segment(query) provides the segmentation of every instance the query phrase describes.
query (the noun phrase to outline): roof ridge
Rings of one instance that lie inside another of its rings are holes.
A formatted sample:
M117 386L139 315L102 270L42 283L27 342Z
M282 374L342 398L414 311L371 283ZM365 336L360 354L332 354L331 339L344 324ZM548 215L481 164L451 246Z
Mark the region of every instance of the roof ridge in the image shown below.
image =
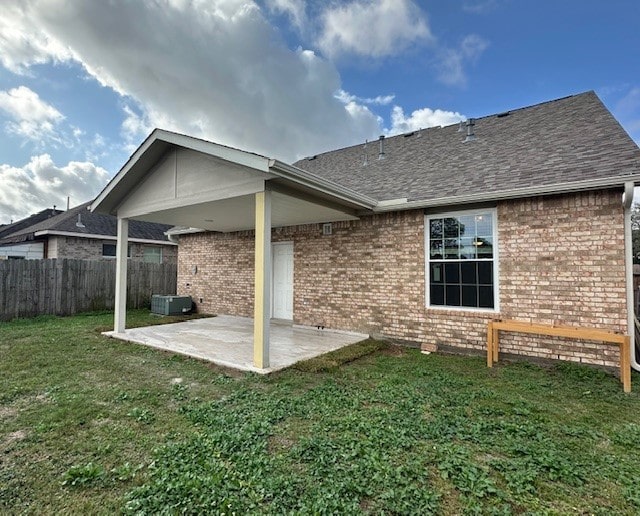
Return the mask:
M588 90L578 93L564 96L559 98L538 102L537 103L506 110L501 112L484 115L477 117L473 117L474 120L480 120L493 117L503 113L512 113L516 112L535 108L567 100L573 98L575 98L592 94L597 97L594 90Z
M476 121L491 118L503 113L513 113L567 100L568 99L592 94L597 97L594 90L589 90L578 93L558 98L539 102L529 105L476 117L465 117L467 120L471 118ZM379 142L378 138L359 143L322 152L298 159L292 164L300 163L309 160L309 158L315 158L334 153L356 148L367 144ZM391 135L380 135L385 137L385 141L396 139L400 137L406 137L418 131L427 131L443 129L458 125L459 122L451 124L426 127Z

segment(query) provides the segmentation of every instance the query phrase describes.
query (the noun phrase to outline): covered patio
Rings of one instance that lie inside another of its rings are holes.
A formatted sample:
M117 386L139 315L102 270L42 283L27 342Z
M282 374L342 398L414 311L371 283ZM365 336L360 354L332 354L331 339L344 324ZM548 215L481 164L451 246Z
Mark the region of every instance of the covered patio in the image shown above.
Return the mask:
M225 367L264 374L283 369L303 360L307 360L340 348L367 339L367 335L358 333L326 330L299 326L277 321L272 321L269 328L270 337L270 366L265 368L257 368L253 363L253 322L251 318L223 315L215 317L191 320L173 324L127 329L123 333L109 332L104 334L115 338L208 361Z
M305 338L282 338L281 327L270 322L275 315L272 309L272 228L302 224L323 223L358 219L362 213L370 213L377 203L374 199L292 166L263 156L156 128L90 206L91 211L117 216L116 277L114 337L128 340L127 335L139 335L150 342L161 342L164 338L152 335L163 330L149 329L146 334L140 330L126 330L126 313L128 226L129 220L141 220L185 227L192 231L228 232L253 230L255 234L254 294L254 317L243 322L243 343L248 338L247 323L251 328L252 358L248 360L244 351L230 363L267 372L276 368L286 367L281 356L296 356L299 350L303 359ZM214 324L210 328L192 332L188 340L193 353L205 353L205 348L224 345L231 350L235 345L235 331L219 333ZM272 364L270 349L278 350L279 355ZM293 309L288 324L292 324L295 318ZM290 325L288 332L301 331ZM275 340L271 343L270 336L273 330Z

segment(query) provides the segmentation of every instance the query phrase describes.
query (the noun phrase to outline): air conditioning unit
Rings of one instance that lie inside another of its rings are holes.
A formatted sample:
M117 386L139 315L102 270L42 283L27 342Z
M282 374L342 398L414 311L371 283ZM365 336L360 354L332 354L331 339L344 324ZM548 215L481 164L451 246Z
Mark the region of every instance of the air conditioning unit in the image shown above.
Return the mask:
M156 295L152 295L151 304L151 312L156 314L165 315L181 315L190 312L192 307L192 300L190 296L176 296Z

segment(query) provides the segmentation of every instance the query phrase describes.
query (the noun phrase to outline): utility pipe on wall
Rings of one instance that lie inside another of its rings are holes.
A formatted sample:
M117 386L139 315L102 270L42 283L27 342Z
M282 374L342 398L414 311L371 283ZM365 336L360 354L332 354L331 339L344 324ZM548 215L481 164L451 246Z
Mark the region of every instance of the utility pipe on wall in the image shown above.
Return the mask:
M626 288L627 299L628 331L630 339L630 361L631 367L637 371L640 371L640 363L638 363L635 350L635 326L634 303L633 280L633 247L631 221L631 207L633 203L634 191L634 182L626 182L624 186L624 191L622 201L624 209L624 228L625 250Z

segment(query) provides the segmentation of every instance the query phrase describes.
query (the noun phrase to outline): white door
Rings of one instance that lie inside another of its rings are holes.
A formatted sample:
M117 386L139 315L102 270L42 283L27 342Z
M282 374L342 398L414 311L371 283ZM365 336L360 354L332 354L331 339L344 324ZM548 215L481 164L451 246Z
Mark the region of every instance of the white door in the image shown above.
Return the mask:
M273 268L272 285L272 317L278 319L293 320L293 242L287 242L285 243L274 243L272 246L272 264Z

